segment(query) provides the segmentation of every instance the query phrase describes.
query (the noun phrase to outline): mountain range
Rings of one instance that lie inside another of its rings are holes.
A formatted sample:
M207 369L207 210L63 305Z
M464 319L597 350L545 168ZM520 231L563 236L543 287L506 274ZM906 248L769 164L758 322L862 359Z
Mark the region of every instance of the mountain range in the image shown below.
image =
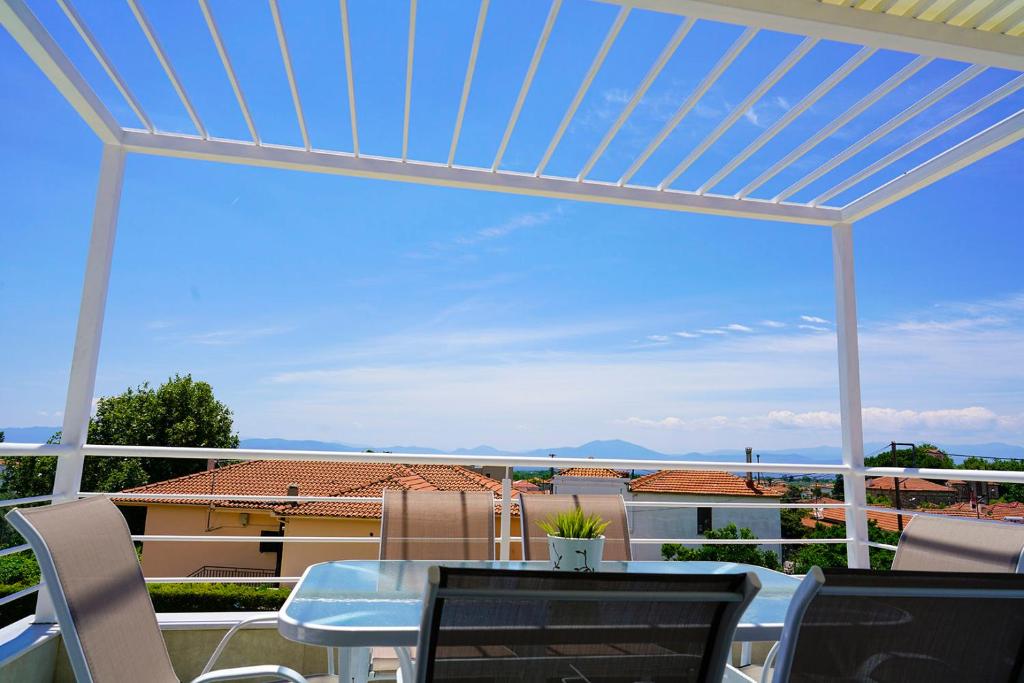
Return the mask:
M507 451L484 445L447 451L416 445L377 446L329 441L250 437L241 439L240 447L255 449L329 451L360 451L371 449L378 452L471 455L514 455L532 457L543 457L554 453L556 457L571 458L654 460L693 460L731 462L743 461L744 453L742 448L672 454L660 452L623 440L594 440L581 445L541 448L525 451ZM774 450L754 450L762 462L802 464L836 464L841 462L841 447L824 445L815 447ZM995 442L991 443L938 445L951 454L973 455L987 457L1024 458L1024 446ZM1 427L8 442L44 443L60 427ZM874 455L886 449L886 443L865 444L865 455Z

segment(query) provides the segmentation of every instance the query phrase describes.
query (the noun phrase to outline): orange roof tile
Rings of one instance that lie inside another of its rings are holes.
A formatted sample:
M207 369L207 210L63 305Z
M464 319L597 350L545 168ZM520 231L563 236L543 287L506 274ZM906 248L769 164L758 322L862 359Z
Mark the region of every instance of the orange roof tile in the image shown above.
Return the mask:
M186 494L262 495L284 497L290 484L298 484L299 496L379 497L385 489L428 491L491 491L500 497L501 483L460 466L440 465L411 465L377 462L297 461L255 460L124 490L128 493L183 494L181 499L114 499L123 503L137 502L169 504L208 505L209 501L188 498ZM215 501L216 506L244 509L267 509L283 516L323 516L357 518L379 518L381 505L376 502L248 502L226 500ZM512 505L511 514L518 514L518 505Z
M812 510L812 515L801 520L804 525L813 528L819 522L830 524L845 524L845 508L820 508ZM870 510L866 512L869 521L874 521L880 529L888 531L899 531L899 526L896 514L882 513ZM831 498L817 498L810 503L842 503L843 501ZM910 521L910 516L904 515L904 525Z
M764 486L748 483L746 479L723 471L660 470L637 478L630 483L630 491L638 493L683 493L732 496L762 496L779 497L785 493L785 486Z
M927 513L940 514L961 517L979 517L983 519L998 520L1003 520L1008 517L1024 517L1024 503L1013 501L1015 502L1002 502L990 504L980 504L973 508L969 502L962 502L939 509L928 509Z
M933 482L925 479L910 477L902 477L898 480L901 491L924 491L947 492L952 493L955 491L951 487ZM895 486L893 477L886 476L874 478L867 482L866 487L869 490L893 490Z
M562 469L558 471L558 476L585 477L618 478L628 478L628 473L608 468L597 468L571 467Z

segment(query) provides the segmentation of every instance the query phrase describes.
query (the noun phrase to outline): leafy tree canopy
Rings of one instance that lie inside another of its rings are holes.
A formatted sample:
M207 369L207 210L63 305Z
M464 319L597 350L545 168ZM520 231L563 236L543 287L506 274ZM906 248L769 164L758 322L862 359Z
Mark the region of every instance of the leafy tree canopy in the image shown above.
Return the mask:
M823 567L847 567L847 548L845 543L801 545L790 557L794 562L794 573L804 574L813 566ZM827 525L818 523L814 529L807 532L804 537L818 539L831 539L846 538L845 524ZM869 540L874 542L897 545L899 540L899 533L879 529L874 521L869 520L868 529ZM870 555L872 569L887 570L891 567L894 552L880 549L872 549Z
M145 383L115 396L100 398L95 415L89 424L88 443L107 445L237 448L240 440L233 432L232 411L214 397L212 388L208 383L194 380L191 375L176 375L156 389ZM201 471L207 465L204 461L187 459L86 457L81 490L94 491L113 491ZM57 460L51 457L12 458L3 474L0 490L4 497L44 495L51 491ZM59 432L50 438L50 443L60 443Z
M897 449L896 458L898 464L894 464L892 451L888 450L873 456L865 458L865 465L869 467L890 467L894 466L905 467L952 469L956 466L948 455L933 444L923 443L918 445L913 449L909 448Z
M771 550L760 550L756 544L702 545L700 548L691 548L678 544L663 544L662 555L665 560L694 560L740 563L761 566L777 570L779 566L778 556ZM703 536L708 539L739 539L756 540L757 538L749 528L739 528L732 522L723 527L706 531Z

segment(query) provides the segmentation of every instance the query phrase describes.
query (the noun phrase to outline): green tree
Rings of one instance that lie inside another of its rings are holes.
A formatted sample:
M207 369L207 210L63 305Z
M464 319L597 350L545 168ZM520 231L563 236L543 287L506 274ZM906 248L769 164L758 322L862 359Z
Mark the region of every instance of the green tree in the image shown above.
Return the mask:
M924 443L913 449L909 448L897 449L896 454L897 458L895 465L891 449L865 459L865 465L869 467L890 467L895 466L907 468L911 467L949 469L954 469L955 465L948 455L932 444Z
M1024 461L1002 459L991 461L976 457L970 457L965 459L961 466L964 469L1015 471L1024 471ZM1000 483L1000 499L1009 502L1017 501L1024 502L1024 484Z
M831 494L832 498L842 501L845 500L844 477L841 475L837 475L833 483Z
M683 561L691 560L727 562L757 565L773 569L779 569L778 556L772 551L759 549L755 543L748 544L705 544L698 548L690 548L680 544L662 544L662 555L664 559ZM757 538L749 528L739 528L732 522L723 527L706 531L703 536L708 539L735 539L756 540Z
M794 563L794 573L805 574L812 566L818 566L823 568L847 566L847 548L845 543L802 544L791 557ZM805 535L806 538L817 539L833 539L846 538L845 524L827 525L818 523L813 530L809 530ZM874 521L869 520L868 527L869 541L897 545L899 541L899 533L879 529ZM886 570L891 568L893 552L874 548L870 555L872 569Z
M155 390L146 383L115 396L100 398L95 418L90 421L87 443L105 445L237 448L239 439L232 431L232 412L215 398L209 383L194 380L190 375L176 375ZM201 471L206 465L205 461L192 459L89 457L85 460L82 481L82 491L113 491ZM56 457L27 457L11 459L2 475L0 494L4 497L44 495L51 492L56 468ZM59 431L48 442L59 443L61 436Z

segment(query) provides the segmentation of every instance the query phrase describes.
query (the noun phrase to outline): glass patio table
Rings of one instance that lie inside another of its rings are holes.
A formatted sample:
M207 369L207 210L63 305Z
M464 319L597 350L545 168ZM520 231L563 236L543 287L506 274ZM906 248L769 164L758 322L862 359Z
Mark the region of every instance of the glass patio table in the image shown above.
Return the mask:
M404 670L409 666L407 648L415 646L418 639L428 567L438 565L453 567L485 567L526 570L549 570L552 563L545 561L391 561L360 560L321 563L308 567L280 611L278 629L285 638L306 644L345 649L341 662L342 680L364 680L369 664L369 648L377 646L397 647ZM752 571L760 578L762 588L742 617L733 639L739 642L779 640L785 615L793 595L800 583L796 578L761 567L734 563L686 561L601 562L600 571L633 573L708 574Z

